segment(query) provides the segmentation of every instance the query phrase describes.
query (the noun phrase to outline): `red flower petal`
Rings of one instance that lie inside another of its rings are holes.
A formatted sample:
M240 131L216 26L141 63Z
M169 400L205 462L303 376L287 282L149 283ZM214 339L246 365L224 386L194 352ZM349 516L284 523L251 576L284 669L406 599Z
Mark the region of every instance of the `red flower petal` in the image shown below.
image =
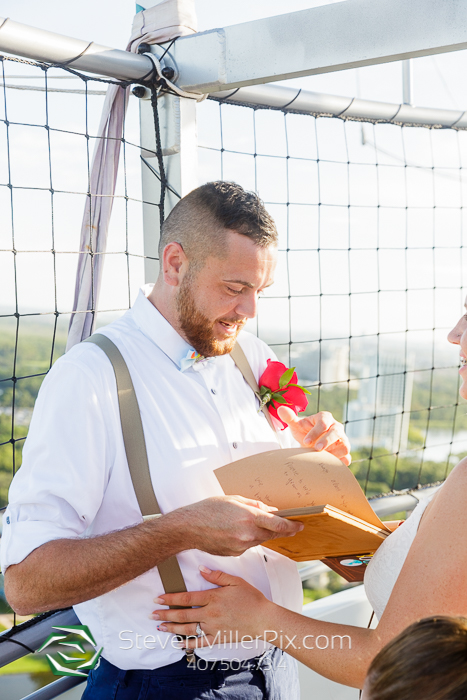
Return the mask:
M303 390L297 387L289 387L283 395L283 398L298 412L304 411L308 404L308 400L306 395Z
M261 376L258 383L260 387L265 386L276 392L279 388L279 379L288 368L282 363L268 359L267 362L267 367ZM298 380L295 372L291 381L294 383Z
M288 368L283 363L267 359L267 367L260 378L258 383L260 387L265 386L273 392L280 390L279 382L280 378ZM296 414L304 410L307 406L308 400L303 390L297 387L289 387L282 395L287 402L287 404ZM278 417L277 410L280 404L273 400L268 406L271 414L282 426L282 430L286 428L287 424ZM296 372L294 372L289 383L296 384L298 380Z

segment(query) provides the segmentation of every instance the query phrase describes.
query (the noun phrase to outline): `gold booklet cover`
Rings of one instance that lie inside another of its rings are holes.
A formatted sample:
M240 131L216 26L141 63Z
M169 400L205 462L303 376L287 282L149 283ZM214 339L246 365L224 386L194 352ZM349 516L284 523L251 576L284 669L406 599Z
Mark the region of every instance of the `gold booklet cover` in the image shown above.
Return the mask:
M392 531L376 515L351 471L330 453L300 448L291 448L268 451L236 461L215 470L215 474L226 495L236 495L259 500L279 509L276 515L303 522L305 526L304 530L294 536L271 540L262 544L296 561L301 561L373 553Z

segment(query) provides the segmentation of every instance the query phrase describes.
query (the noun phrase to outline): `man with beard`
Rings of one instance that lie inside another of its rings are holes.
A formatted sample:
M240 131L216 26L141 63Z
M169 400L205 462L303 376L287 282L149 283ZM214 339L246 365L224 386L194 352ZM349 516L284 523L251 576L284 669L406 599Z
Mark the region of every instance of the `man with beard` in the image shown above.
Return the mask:
M300 612L302 602L300 581L294 562L258 545L274 537L295 534L302 526L275 516L269 506L245 498L224 496L212 470L229 462L267 450L298 444L328 450L349 464L349 446L341 425L326 413L299 419L287 408L280 415L291 427L275 434L258 408L259 402L229 355L246 320L255 317L258 295L272 283L277 254L277 228L257 196L232 183L215 182L196 189L178 203L164 223L160 245L161 272L155 285L144 287L132 308L121 319L98 331L116 344L130 371L140 409L153 488L163 516L143 521L130 477L122 434L114 373L106 355L92 343L81 343L57 361L41 387L23 456L23 464L10 489L10 503L4 519L2 558L7 599L18 613L27 614L73 605L82 624L88 625L103 653L99 666L91 672L83 700L130 699L272 698L294 700L299 694L294 660L258 639L249 643L226 640L189 658L178 639L149 619L163 587L157 566L176 555L188 591L208 587L199 572L200 565L241 576L277 603ZM238 340L257 380L274 354L254 335L243 332Z

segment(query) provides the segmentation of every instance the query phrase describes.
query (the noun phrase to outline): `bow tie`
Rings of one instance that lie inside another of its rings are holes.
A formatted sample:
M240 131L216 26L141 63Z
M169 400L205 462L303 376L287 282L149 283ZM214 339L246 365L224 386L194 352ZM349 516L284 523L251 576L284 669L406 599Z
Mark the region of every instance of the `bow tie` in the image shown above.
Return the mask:
M190 349L187 354L186 357L181 360L180 367L181 372L185 371L194 365L203 362L207 362L211 358L206 358L196 351L197 350Z

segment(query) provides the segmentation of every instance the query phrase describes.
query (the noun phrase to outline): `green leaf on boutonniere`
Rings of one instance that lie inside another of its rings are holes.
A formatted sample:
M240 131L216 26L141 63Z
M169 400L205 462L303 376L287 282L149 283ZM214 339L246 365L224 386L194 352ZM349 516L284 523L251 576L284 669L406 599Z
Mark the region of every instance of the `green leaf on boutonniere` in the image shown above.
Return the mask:
M300 389L306 394L310 394L311 396L311 392L302 386L299 386L301 385L291 383L291 384L288 385L288 387L295 387Z
M285 400L282 395L276 392L272 394L272 400L280 404L288 404L288 401Z
M260 395L263 396L268 393L270 393L270 389L264 385L260 387Z
M281 389L287 386L291 380L295 370L295 367L286 370L279 379L279 386Z

